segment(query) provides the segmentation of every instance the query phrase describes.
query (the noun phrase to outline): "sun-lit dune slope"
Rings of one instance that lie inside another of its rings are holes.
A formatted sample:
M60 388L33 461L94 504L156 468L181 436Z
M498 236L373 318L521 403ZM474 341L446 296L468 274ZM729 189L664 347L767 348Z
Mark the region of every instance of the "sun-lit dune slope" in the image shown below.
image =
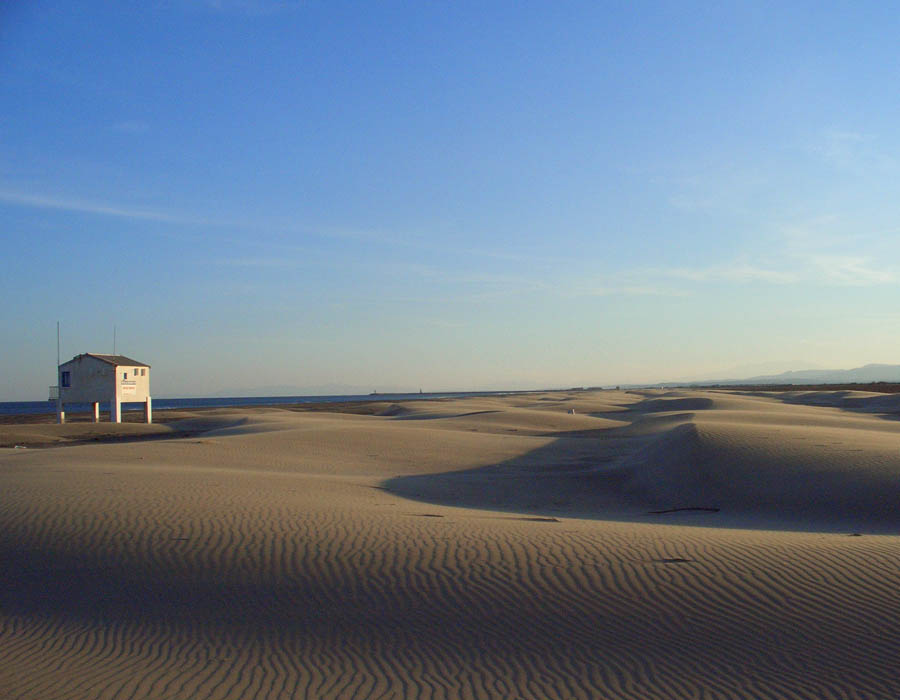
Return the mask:
M599 417L594 406L584 404L555 406L541 405L510 406L496 399L492 402L482 401L455 404L449 403L435 405L423 402L392 406L380 414L397 420L414 421L435 421L429 427L442 429L499 432L520 432L533 435L583 430L598 430L627 425L623 422L605 417Z
M725 514L771 516L774 524L798 524L874 528L900 532L900 439L896 433L883 430L842 429L831 427L765 426L697 420L674 429L659 440L623 462L620 467L628 476L621 489L633 498L659 508L696 507L717 507Z
M413 475L391 481L388 487L406 496L436 501L551 512L556 509L576 509L582 515L599 517L638 516L652 510L719 510L718 522L757 517L759 526L816 528L864 528L900 533L900 423L888 415L834 408L818 396L814 405L789 396L777 401L768 396L744 396L713 392L641 392L637 400L621 403L621 412L578 416L551 412L556 440L510 460L466 471ZM538 416L540 412L529 408L495 412L482 416L481 429L514 422L519 415ZM438 421L449 427L463 418L448 416ZM881 407L896 405L896 400L888 401L875 397Z
M186 424L206 432L185 438L0 451L0 698L13 700L150 699L174 700L460 698L710 698L879 699L900 697L900 567L900 537L868 534L878 529L777 531L781 511L793 508L815 523L864 502L883 526L894 521L872 494L889 480L894 422L879 415L713 392L573 392L483 401L411 402L379 415L301 413L273 408L232 411ZM761 513L763 529L717 528L729 510ZM714 493L721 511L648 515L651 504L708 506Z
M795 391L793 392L762 392L758 395L769 397L789 403L831 407L870 412L900 414L900 394L887 394L859 391Z
M764 399L712 395L701 399L670 398L644 402L637 411L651 404L657 416L669 401L678 411L691 410L690 416L681 415L682 424L670 429L616 466L629 476L622 487L627 493L640 495L659 507L715 506L727 513L770 516L781 522L855 525L900 532L900 423L891 415L874 415L835 409L820 401L815 406L788 396L780 402ZM881 406L899 406L895 396ZM685 402L698 402L693 410Z

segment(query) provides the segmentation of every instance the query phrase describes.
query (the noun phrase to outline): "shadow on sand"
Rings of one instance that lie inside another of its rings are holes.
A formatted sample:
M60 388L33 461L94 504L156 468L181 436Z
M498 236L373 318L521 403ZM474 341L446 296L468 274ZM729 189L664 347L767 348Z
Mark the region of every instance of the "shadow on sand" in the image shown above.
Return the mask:
M698 413L715 407L715 400L704 397L677 397L649 397L618 413L593 415L629 422L623 427L555 433L553 442L513 459L479 468L434 474L408 475L387 480L381 487L402 497L428 503L520 513L546 517L571 517L651 523L667 522L685 525L830 532L900 532L900 435L896 463L860 474L853 456L847 457L847 464L823 469L816 461L818 454L783 451L758 438L749 449L731 446L727 440L709 438L693 421ZM876 401L869 405L869 413L885 403ZM856 401L846 408L859 411Z

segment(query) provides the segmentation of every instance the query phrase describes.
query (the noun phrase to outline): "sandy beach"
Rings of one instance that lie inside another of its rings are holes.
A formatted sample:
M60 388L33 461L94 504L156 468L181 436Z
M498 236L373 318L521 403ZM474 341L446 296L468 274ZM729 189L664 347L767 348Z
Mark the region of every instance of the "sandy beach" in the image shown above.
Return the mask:
M372 405L357 413L260 408L185 411L160 425L0 424L0 445L0 462L0 697L8 700L296 698L873 698L900 698L900 395L839 391L757 392L753 391L574 391Z

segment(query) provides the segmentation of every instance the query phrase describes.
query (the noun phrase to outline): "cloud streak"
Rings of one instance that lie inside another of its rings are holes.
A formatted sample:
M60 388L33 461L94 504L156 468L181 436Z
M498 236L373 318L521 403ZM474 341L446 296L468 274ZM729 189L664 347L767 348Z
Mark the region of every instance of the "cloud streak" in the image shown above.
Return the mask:
M827 165L836 169L861 174L867 174L873 171L896 171L898 163L895 156L879 147L878 139L873 135L845 129L825 129L814 137L807 150Z
M474 259L493 260L520 268L522 263L540 262L544 270L531 274L505 273L498 269L480 272L408 263L401 264L397 274L413 275L475 290L477 298L493 298L533 293L555 293L567 296L668 296L689 294L691 290L660 282L668 279L697 284L717 282L775 284L779 285L808 284L839 286L876 286L900 283L900 266L881 261L894 259L886 255L879 257L858 253L872 236L841 230L840 222L833 217L821 217L781 228L777 256L772 251L763 257L743 256L735 260L694 267L679 267L623 270L602 276L599 280L577 275L571 280L560 279L554 271L562 265L573 265L576 261L562 259L549 259L488 249L459 249L391 235L385 232L327 230L303 231L308 235L326 238L350 238L368 240L390 246L466 255ZM286 226L256 222L222 221L153 209L146 209L74 198L25 193L20 190L0 188L0 201L12 205L170 224L252 230L286 230ZM310 249L275 239L254 239L254 247L289 253L293 255L252 255L218 259L216 265L253 268L289 268L297 266L296 253L310 254ZM244 245L247 240L218 237L218 241Z
M789 267L768 267L743 263L716 265L706 267L659 269L654 272L659 275L699 283L721 281L737 283L761 283L782 285L813 284L836 286L874 286L900 283L900 269L896 266L880 266L869 257L849 255L816 255L803 260L792 260Z
M668 276L699 282L720 280L738 282L750 282L759 281L780 284L787 284L796 282L800 279L796 272L778 269L761 265L741 262L721 264L698 268L673 268L663 271Z
M811 258L811 265L818 275L820 280L843 286L870 286L890 284L900 281L900 275L896 266L878 267L870 258L850 255L819 255Z
M875 241L884 241L885 233L869 234L843 230L839 220L834 217L824 216L802 223L783 227L771 250L757 257L743 255L735 261L695 267L675 267L644 272L696 283L718 282L776 284L780 285L871 286L895 284L900 282L900 265L890 262L898 258L882 245L879 256Z
M13 190L0 190L0 200L9 204L33 208L58 210L139 220L144 220L178 224L207 225L214 222L206 220L156 210L135 208L61 197L29 194Z
M237 229L266 233L266 237L255 237L254 246L280 251L305 253L309 249L280 239L287 235L300 235L327 240L349 240L438 254L452 254L510 262L552 264L572 264L577 260L509 252L498 250L467 248L437 244L428 240L423 236L401 236L388 231L328 226L304 227L290 220L270 219L260 221L235 218L224 220L147 208L142 208L74 197L28 193L16 188L0 186L0 202L22 207L62 211L143 221L152 221L166 224ZM260 261L238 259L233 261L221 260L220 264L264 266ZM247 242L232 239L232 243Z

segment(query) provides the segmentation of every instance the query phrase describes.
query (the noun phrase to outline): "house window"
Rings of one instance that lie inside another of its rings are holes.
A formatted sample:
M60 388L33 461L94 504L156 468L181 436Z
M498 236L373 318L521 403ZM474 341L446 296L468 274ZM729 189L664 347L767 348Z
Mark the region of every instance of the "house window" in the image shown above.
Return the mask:
M146 376L146 369L141 368L141 376Z
M126 372L124 373L123 374L123 380L127 380L128 376L128 373Z
M70 371L62 371L61 374L61 387L70 387Z

